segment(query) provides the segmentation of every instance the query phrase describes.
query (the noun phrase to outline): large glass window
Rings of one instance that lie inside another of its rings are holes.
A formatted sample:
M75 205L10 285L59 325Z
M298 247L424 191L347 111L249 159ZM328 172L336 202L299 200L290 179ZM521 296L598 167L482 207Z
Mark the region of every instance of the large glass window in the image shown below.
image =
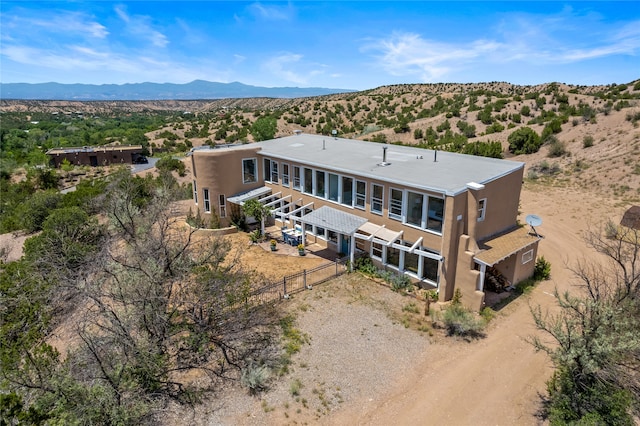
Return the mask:
M304 179L303 183L304 187L304 192L309 194L313 194L313 170L308 168L304 168Z
M283 162L282 167L282 185L285 186L289 186L289 164L284 164Z
M348 206L353 206L353 179L349 177L343 176L342 179L342 192L341 203Z
M356 192L355 207L362 209L365 209L366 199L366 183L363 181L356 180Z
M397 248L393 247L389 246L391 247L387 247L387 256L386 260L387 264L388 264L397 268L399 268L400 262L400 250Z
M266 181L270 181L271 167L271 160L267 158L263 158L263 179Z
M439 263L437 260L427 257L421 256L423 265L422 272L422 277L420 278L426 279L435 283L439 282L438 281Z
M204 208L204 212L209 213L211 212L210 201L209 191L206 187L205 189L204 187L203 192Z
M257 182L257 159L253 158L248 159L243 159L242 161L243 179L243 183L247 184L248 183L253 183Z
M332 201L338 202L339 192L339 176L330 172L328 175L328 199Z
M293 189L300 190L301 190L301 176L300 167L298 166L293 166Z
M412 273L418 276L419 270L419 266L420 256L417 254L408 252L404 252L404 270Z
M382 214L383 202L383 186L379 185L373 184L372 188L371 201L371 212L376 213Z
M444 200L439 198L429 197L428 214L427 229L438 232L442 232L442 228L444 211Z
M407 194L407 203L406 222L413 225L422 227L423 219L423 215L424 195L408 191Z
M391 188L390 192L389 201L389 209L388 213L389 217L395 219L402 220L403 195L403 191L396 189Z
M325 174L325 172L323 171L317 170L316 173L316 190L315 195L318 197L322 198L326 198Z

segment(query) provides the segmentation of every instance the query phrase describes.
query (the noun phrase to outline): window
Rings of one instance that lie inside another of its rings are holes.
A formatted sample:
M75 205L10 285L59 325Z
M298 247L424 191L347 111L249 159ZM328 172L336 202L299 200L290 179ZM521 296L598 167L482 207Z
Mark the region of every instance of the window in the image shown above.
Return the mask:
M278 175L278 163L274 161L271 161L271 182L276 183L277 183L279 178Z
M424 195L408 191L407 194L407 201L406 222L412 225L423 227L423 215L424 199Z
M332 201L338 202L339 192L339 177L337 174L329 173L328 176L328 199Z
M220 214L220 218L225 218L226 216L226 202L225 195L220 193L219 198Z
M366 183L362 181L356 180L356 192L355 207L362 209L365 209L366 197Z
M403 191L396 189L392 188L390 191L388 217L395 219L402 220L403 200Z
M210 213L211 211L210 205L209 190L205 188L204 190L203 188L204 209L205 214L206 213Z
M282 185L288 187L289 185L289 164L282 164Z
M301 190L301 180L300 167L296 166L293 166L293 189L300 190Z
M304 168L303 183L303 192L310 194L313 194L313 170L308 168Z
M342 190L341 203L348 206L353 206L353 178L342 176Z
M396 268L400 268L400 251L399 249L392 246L388 246L390 247L387 247L387 254L386 263Z
M316 235L317 236L323 239L326 239L325 232L326 232L325 228L317 227L316 228L315 227L316 231L315 233Z
M373 187L371 197L371 212L375 213L382 214L383 200L383 186L379 185L373 184Z
M533 260L533 249L527 251L522 254L522 264L525 264Z
M427 229L438 232L442 232L443 218L444 214L444 199L429 197Z
M257 182L257 159L253 158L248 159L242 159L243 181L244 184Z
M333 243L336 244L338 243L338 235L335 231L329 230L327 232L328 240Z
M197 206L198 203L198 199L197 186L195 179L193 182L193 194L194 202Z
M271 160L267 158L263 158L263 179L266 181L270 181L271 164Z
M432 282L437 283L438 281L439 261L426 256L422 256L422 273L421 278L428 280Z
M315 195L318 197L322 198L326 198L325 171L316 170Z
M485 198L478 201L478 217L477 221L483 221L485 217L487 199Z
M419 265L420 257L417 253L404 252L404 265L403 269L418 276L419 272ZM405 245L410 247L412 243L406 243Z
M371 256L375 258L380 259L382 258L383 251L383 247L381 243L376 242L372 242L371 245Z

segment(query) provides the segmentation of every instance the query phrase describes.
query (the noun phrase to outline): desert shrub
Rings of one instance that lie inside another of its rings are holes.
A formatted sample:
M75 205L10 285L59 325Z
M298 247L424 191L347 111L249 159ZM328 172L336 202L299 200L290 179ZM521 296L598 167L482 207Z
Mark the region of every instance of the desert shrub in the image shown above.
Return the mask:
M271 376L270 370L267 366L263 365L250 364L249 366L244 369L241 374L241 383L248 388L250 393L254 394L266 389L269 380Z
M442 320L448 335L450 336L473 337L477 338L482 336L485 325L484 321L478 318L460 303L453 303L448 307L446 308L442 315Z
M177 159L170 157L164 157L157 161L156 166L157 170L176 171L181 176L185 176L185 172L186 168L185 164L181 161Z
M510 134L508 138L509 146L509 151L515 154L528 154L537 152L542 144L540 137L534 130L529 127L522 127Z
M550 278L551 270L551 264L543 257L545 256L541 256L537 258L536 263L534 269L534 273L533 278L537 281L547 280Z
M547 156L552 158L557 157L561 157L567 153L566 147L564 142L560 141L554 136L550 136L549 145Z
M589 135L585 135L583 138L583 147L585 148L592 147L594 144L594 140L593 136Z
M390 278L390 282L391 286L394 291L403 291L401 290L410 291L413 286L409 277L403 274L394 274Z

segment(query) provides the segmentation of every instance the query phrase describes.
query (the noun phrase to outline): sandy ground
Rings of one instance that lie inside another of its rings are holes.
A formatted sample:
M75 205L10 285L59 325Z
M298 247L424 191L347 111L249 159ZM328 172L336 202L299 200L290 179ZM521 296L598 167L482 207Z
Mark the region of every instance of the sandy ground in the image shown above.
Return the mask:
M367 312L375 314L378 326L366 330L378 346L358 343L345 331L357 326L360 333L367 327L349 320L353 314L353 294L346 295L344 309L309 299L307 303L316 317L301 315L301 329L312 337L311 344L295 361L298 366L307 364L304 358L315 357L308 364L308 377L298 368L299 377L306 377L308 394L312 388L334 392L329 407L318 406L318 415L309 410L296 411L293 401L287 403L289 382L296 376L288 376L271 392L260 398L241 398L242 409L235 412L205 408L196 410L190 424L365 424L377 425L400 424L467 425L533 425L543 423L535 414L540 406L540 395L545 394L545 382L553 371L546 355L535 352L526 339L535 333L529 306L538 304L546 308L554 308L553 288L571 289L573 278L567 267L584 258L596 258L580 238L587 229L597 227L608 219L618 221L629 204L585 190L526 183L521 198L521 221L530 212L541 216L544 222L537 230L544 236L538 252L552 263L552 279L537 286L529 295L519 298L501 310L491 323L486 338L470 343L453 342L447 339L434 341L411 332L399 331L396 321L379 319L389 313L358 306L357 315L366 323L369 319ZM300 258L284 251L275 255L261 247L250 244L245 233L228 236L242 251L243 265L248 268L277 270L279 275L291 273L300 268L311 268L324 260L311 257ZM341 364L354 366L347 371L332 366L336 357L329 348L337 343L343 349L338 358ZM5 235L0 244L20 248L23 237ZM392 351L385 353L384 347L401 348L409 358L395 359ZM404 341L385 344L385 340L396 334L407 337ZM19 251L12 251L11 259L19 255ZM317 400L318 393L307 398ZM314 289L309 295L320 294ZM333 306L333 312L324 311Z

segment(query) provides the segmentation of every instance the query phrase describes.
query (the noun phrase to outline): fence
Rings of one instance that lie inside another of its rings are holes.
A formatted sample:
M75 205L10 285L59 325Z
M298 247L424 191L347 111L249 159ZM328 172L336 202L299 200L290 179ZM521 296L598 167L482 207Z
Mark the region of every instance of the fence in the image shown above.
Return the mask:
M313 285L318 284L343 274L347 271L346 257L343 259L337 259L333 262L321 265L317 267L284 277L276 282L253 291L250 298L259 303L265 303L277 301L288 298L292 294L300 292L306 289L311 289Z

